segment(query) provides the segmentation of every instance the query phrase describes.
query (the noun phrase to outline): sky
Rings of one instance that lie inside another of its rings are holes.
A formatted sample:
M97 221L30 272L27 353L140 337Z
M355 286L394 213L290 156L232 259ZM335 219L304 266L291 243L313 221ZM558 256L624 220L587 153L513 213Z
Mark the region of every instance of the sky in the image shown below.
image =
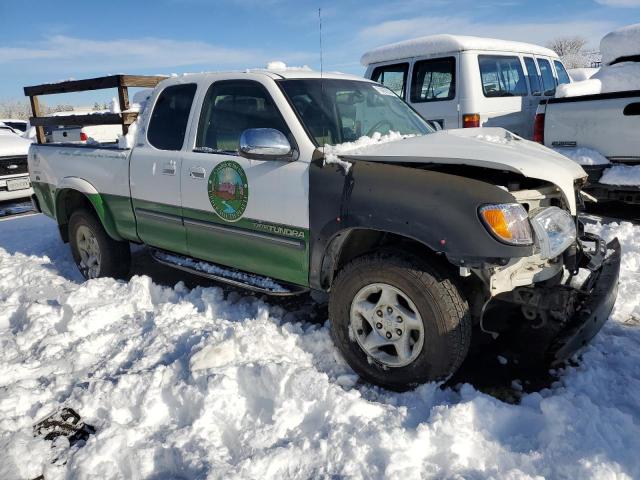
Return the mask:
M640 0L369 0L365 1L210 0L100 1L0 0L0 100L22 98L22 86L118 73L141 74L163 74L240 69L262 67L271 60L281 60L290 65L307 65L318 70L320 63L318 8L322 11L323 66L325 70L361 74L365 71L358 60L368 49L387 43L430 34L447 33L485 36L543 44L559 36L583 35L595 49L604 34L620 26L640 22ZM56 96L49 104L61 101L77 104L91 104L93 100L103 101L114 92L90 93Z

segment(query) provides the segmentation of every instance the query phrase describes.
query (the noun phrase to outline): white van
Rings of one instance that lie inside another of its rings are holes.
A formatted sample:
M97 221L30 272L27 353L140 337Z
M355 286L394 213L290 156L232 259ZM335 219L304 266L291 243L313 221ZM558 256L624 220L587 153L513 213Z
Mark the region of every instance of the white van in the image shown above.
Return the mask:
M502 127L525 138L532 138L534 121L537 106L540 101L554 96L557 85L572 82L556 52L537 45L479 37L446 35L434 35L383 46L367 52L362 56L361 63L367 67L365 77L383 84L407 101L426 119L438 124L444 129L470 127Z

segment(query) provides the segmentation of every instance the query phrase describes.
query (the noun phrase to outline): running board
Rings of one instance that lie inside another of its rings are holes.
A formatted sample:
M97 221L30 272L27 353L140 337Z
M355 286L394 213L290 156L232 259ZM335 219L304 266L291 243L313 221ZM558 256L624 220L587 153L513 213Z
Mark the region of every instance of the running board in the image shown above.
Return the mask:
M150 253L153 259L159 263L202 277L253 291L275 296L288 296L300 294L308 291L308 289L289 283L276 281L268 277L245 272L227 267L181 255L166 252L161 250L151 249Z

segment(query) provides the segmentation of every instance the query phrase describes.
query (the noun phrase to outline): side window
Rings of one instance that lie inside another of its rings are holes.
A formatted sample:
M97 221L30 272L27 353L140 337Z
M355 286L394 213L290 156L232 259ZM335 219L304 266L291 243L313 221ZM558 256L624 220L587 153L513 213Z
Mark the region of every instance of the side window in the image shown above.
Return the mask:
M269 94L263 86L255 81L225 81L215 82L209 89L204 100L200 117L196 145L196 150L205 151L236 153L239 148L240 137L244 130L254 128L271 128L279 130L291 139L288 128Z
M555 80L550 62L546 59L538 58L538 63L543 81L544 95L551 96L555 94L556 85Z
M531 57L524 57L524 60L527 71L527 77L529 80L530 87L532 95L537 96L541 95L542 91L541 79L537 71L536 65L534 59Z
M490 97L527 96L527 87L521 63L519 58L515 56L503 56L479 55L478 58L484 95Z
M564 66L560 61L556 60L554 62L558 78L558 83L561 84L566 84L571 83L570 77L569 76Z
M150 144L156 148L162 150L180 150L183 145L190 112L194 97L197 88L196 84L185 84L166 87L160 94L155 105L150 119L147 137Z
M448 57L444 58L418 61L414 65L412 77L411 96L411 102L416 103L449 100L455 98L456 81L455 76L455 70L456 66L454 57Z
M374 81L382 84L398 95L399 97L404 98L406 85L406 79L408 71L408 63L403 63L401 64L388 65L375 68L373 72L372 79Z

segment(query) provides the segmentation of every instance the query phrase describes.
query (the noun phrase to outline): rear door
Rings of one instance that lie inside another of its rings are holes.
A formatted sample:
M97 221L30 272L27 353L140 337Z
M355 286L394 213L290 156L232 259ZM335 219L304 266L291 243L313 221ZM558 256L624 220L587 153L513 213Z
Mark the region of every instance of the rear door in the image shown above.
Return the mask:
M454 55L444 57L418 60L413 64L411 76L411 85L409 95L409 103L427 120L438 123L444 128L459 128L459 116L457 82L457 59Z
M273 98L272 93L280 93L281 101L286 102L280 92L270 92L264 84L251 80L219 80L210 86L203 100L193 148L184 154L182 174L182 202L189 254L194 257L241 270L301 285L308 284L308 163L301 160L250 160L238 155L240 136L244 130L254 128L274 128L284 133L295 148L295 141Z
M130 166L130 179L132 202L136 219L138 237L147 244L177 253L187 254L186 234L182 219L180 174L182 166L181 152L185 139L190 113L197 88L195 83L167 86L158 96L153 107L145 141L133 148Z

